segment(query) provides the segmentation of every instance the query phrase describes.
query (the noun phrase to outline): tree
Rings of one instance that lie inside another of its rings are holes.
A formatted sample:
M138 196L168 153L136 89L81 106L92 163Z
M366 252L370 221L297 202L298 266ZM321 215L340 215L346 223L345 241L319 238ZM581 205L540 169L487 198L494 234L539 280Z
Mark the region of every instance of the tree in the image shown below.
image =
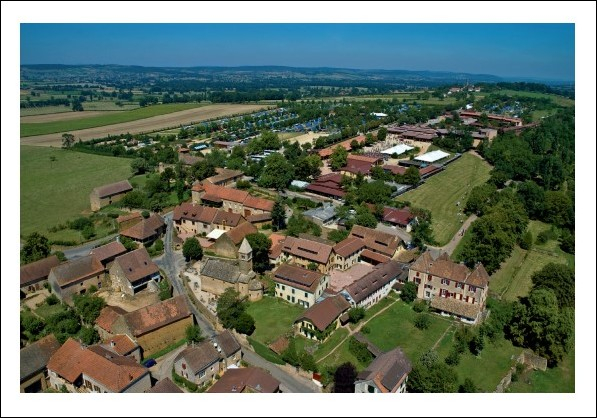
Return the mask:
M294 338L290 338L289 341L288 347L283 351L281 356L283 361L287 363L296 367L300 364L300 360L296 348L296 343Z
M146 210L143 210L141 213L141 214L144 219L148 219L150 216L150 212Z
M276 231L282 229L286 226L286 215L285 211L284 206L281 199L277 199L271 211L273 230Z
M359 203L363 202L375 204L386 204L389 200L391 196L392 192L392 188L383 182L384 181L377 180L372 182L366 183L359 187L357 191L357 200Z
M147 200L145 196L140 190L134 190L129 192L124 196L120 202L123 207L134 208L144 208L147 204Z
M80 316L84 323L91 325L95 322L101 311L106 305L106 303L104 299L98 296L94 296L89 294L82 294L73 296L73 300L75 308L76 313Z
M430 327L431 321L429 315L430 314L423 313L419 313L415 318L414 323L415 327L421 330L424 330Z
M75 138L73 134L68 133L64 133L63 135L62 133L62 144L63 148L71 148L75 141Z
M365 309L362 307L357 307L349 310L348 313L350 322L354 324L358 323L359 321L365 317Z
M294 168L282 155L275 153L265 158L265 166L258 180L258 186L269 188L274 188L277 190L284 190L289 186L294 176Z
M138 248L138 244L130 238L124 236L120 236L119 239L120 241L127 251L132 251Z
M368 345L359 341L352 335L349 339L349 350L357 359L360 363L366 365L370 363L372 359L372 355L368 348Z
M425 220L419 219L418 223L415 223L411 231L411 243L422 251L426 248L426 244L434 245L435 241L433 237L433 232L430 220Z
M444 363L437 361L427 364L420 362L415 365L410 373L407 385L408 391L414 393L452 393L456 392L458 385L458 377L453 368Z
M570 225L574 215L574 205L569 195L563 191L547 191L545 195L544 220L557 226L562 227Z
M210 160L201 160L192 165L191 170L191 174L193 179L201 181L216 174L216 167L214 163Z
M185 330L185 334L187 342L197 342L195 343L201 342L205 339L202 334L201 328L197 325L188 325Z
M411 167L408 167L404 175L403 174L403 179L402 181L406 184L415 185L419 183L420 181L420 174L418 168L414 166L409 166Z
M532 246L533 242L533 237L532 233L530 230L526 231L522 238L521 242L519 244L522 249L526 250L530 250Z
M334 386L333 393L354 393L354 384L357 376L357 372L355 367L352 363L349 362L341 364L334 373Z
M242 334L250 335L254 332L255 328L255 322L253 317L247 312L243 312L236 320L234 327L236 331Z
M417 298L417 293L418 289L416 283L409 281L409 282L405 283L401 290L400 297L404 302L409 303L413 301Z
M25 238L25 243L21 251L21 261L25 264L29 263L48 257L50 254L50 247L49 240L44 236L36 232L34 232Z
M459 384L458 392L461 393L474 393L478 392L478 389L474 383L471 378L465 378L464 383L460 385Z
M471 191L464 207L464 211L469 214L473 213L479 215L483 215L486 208L490 203L492 198L495 194L497 190L494 185L485 183L483 185L474 187Z
M469 349L471 353L472 354L478 356L481 352L485 346L484 337L481 333L476 333L469 343Z
M186 239L183 245L183 254L186 260L186 261L193 260L201 260L203 256L203 251L201 246L196 237L191 237Z
M571 233L567 229L563 229L560 234L560 248L565 252L570 254L574 254L575 252L575 235Z
M321 168L323 164L319 155L313 154L299 159L296 164L295 169L295 177L300 180L306 181L310 181L320 176L321 172Z
M307 269L311 270L312 271L316 271L318 267L317 263L313 262L310 262L307 267Z
M133 174L144 174L150 170L150 166L146 159L142 158L136 158L131 161L131 169Z
M94 344L100 341L100 337L98 331L92 326L83 326L79 332L79 338L83 344L90 345Z
M84 111L84 109L82 104L80 100L73 100L72 105L72 110L75 111Z
M367 207L363 205L357 208L357 213L354 219L354 223L368 228L375 228L378 222L375 216L371 213Z
M243 333L252 333L251 327L254 329L254 321L252 317L245 315L246 304L245 300L240 298L240 294L232 288L228 288L218 299L216 310L217 315L223 326L228 329L234 328Z
M557 298L559 309L567 307L574 308L575 304L575 279L574 270L564 264L549 263L539 271L535 272L531 278L533 285L533 289L539 289L543 288L552 290Z
M380 142L385 140L387 135L387 128L383 127L380 127L377 133L377 141L381 141Z
M166 188L169 192L170 188L170 185L171 181L176 179L176 175L174 169L171 167L166 167L160 176L160 181L164 183L166 186Z
M347 230L331 230L328 234L328 240L330 240L336 243L342 241L348 237L349 231Z
M255 233L251 234L247 234L246 238L252 249L253 269L255 271L261 273L268 269L269 265L269 250L271 247L272 242L267 236L261 233Z
M318 368L314 358L312 355L306 352L302 352L299 357L299 362L301 369L305 370L306 371L310 371L317 372Z
M334 147L334 149L330 157L330 164L331 168L335 171L339 170L341 168L346 166L348 154L348 151L341 146Z

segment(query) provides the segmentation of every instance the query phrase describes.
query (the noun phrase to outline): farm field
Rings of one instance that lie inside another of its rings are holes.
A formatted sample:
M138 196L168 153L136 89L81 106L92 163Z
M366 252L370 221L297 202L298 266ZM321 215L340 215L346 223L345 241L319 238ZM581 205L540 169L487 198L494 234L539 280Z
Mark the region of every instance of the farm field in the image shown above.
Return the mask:
M89 202L89 194L94 187L129 178L131 173L130 159L94 155L57 149L26 146L20 146L20 234L23 236L36 231L51 238L46 229L62 223L80 214L84 211L90 211ZM68 231L58 231L63 233Z
M78 119L82 119L104 115L105 115L109 112L103 111L89 111L77 112L69 111L71 112L66 112L47 114L43 114L27 116L21 116L20 121L21 123L32 124L39 124L52 122L69 121Z
M486 182L489 177L490 165L483 160L466 152L461 158L447 166L444 171L428 179L426 183L414 190L406 193L396 199L400 201L409 201L412 205L430 210L432 214L432 225L434 238L439 246L445 245L457 232L461 224L460 220L466 219L466 215L459 216L458 211L463 208L469 193L471 189ZM461 206L456 206L459 201Z
M238 105L218 104L204 106L197 108L170 113L122 123L111 122L115 124L107 126L101 126L93 128L76 130L72 128L60 132L43 135L38 135L26 137L21 137L21 145L28 145L53 146L61 146L62 142L62 132L68 132L74 135L76 139L89 140L95 138L105 137L109 135L117 135L128 132L132 134L155 131L216 118L232 115L252 112L264 108L264 106L258 105ZM112 116L118 116L111 114L106 116ZM101 116L97 118L103 118L105 116Z
M64 114L61 114L58 119L53 120L50 115L45 115L46 119L45 123L25 123L21 119L21 136L23 137L53 133L63 133L68 131L84 129L116 124L138 120L200 107L205 106L197 103L184 103L182 104L165 104L149 106L128 111L123 111L89 115L91 117L76 118L67 122L64 118ZM85 112L71 112L75 113L85 114Z

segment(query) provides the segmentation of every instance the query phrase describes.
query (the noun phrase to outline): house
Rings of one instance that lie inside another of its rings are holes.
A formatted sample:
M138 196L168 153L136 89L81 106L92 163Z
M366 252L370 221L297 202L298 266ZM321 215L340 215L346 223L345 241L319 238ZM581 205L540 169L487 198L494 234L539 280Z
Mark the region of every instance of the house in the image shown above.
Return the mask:
M450 260L447 253L443 253L434 259L430 251L424 253L410 266L408 280L414 282L418 285L417 298L431 300L431 307L442 313L452 315L467 323L477 323L480 319L485 306L489 282L489 276L482 264L478 263L472 271L463 264L456 263Z
M224 211L236 213L246 217L253 215L265 213L269 213L273 210L274 202L269 200L252 196L247 192L242 190L214 185L209 182L205 181L204 182L195 184L192 188L192 202L222 208Z
M271 213L267 212L260 214L251 215L246 218L246 220L256 227L256 228L261 229L263 226L272 224L272 218Z
M406 207L399 209L391 207L384 207L383 212L383 222L393 225L397 226L406 230L406 232L410 232L412 228L413 223L415 222L416 218L412 213L408 207Z
M362 307L367 309L374 305L386 296L390 291L393 285L406 268L405 265L392 260L388 261L375 266L373 270L361 278L346 287L340 294L344 295L353 307Z
M380 254L386 257L392 258L395 254L402 240L398 236L387 233L358 225L354 225L350 233L349 237L354 237L362 239L364 241L366 249L370 250L370 252Z
M394 175L404 175L406 172L406 168L401 166L395 165L391 165L387 164L382 166L382 169L387 172L391 173Z
M350 236L335 245L333 249L335 256L335 260L334 269L346 270L358 263L361 254L365 247L365 241L359 237Z
M61 301L72 305L72 296L79 294L84 294L92 285L97 288L101 288L105 270L104 267L98 259L90 255L71 260L52 268L48 276L48 280L53 291Z
M298 265L307 268L312 264L316 265L318 271L322 273L328 273L333 266L334 260L333 251L333 247L330 245L301 238L287 236L282 243L281 251L282 259L289 263Z
M91 255L98 259L107 271L111 267L113 262L115 258L126 253L127 251L123 244L117 241L115 241L95 248L90 251L89 255Z
M210 235L218 231L218 235L215 239L213 243L209 246L209 250L221 256L232 258L238 258L239 247L247 235L259 232L257 228L249 222L243 221L241 224L225 232L223 230L214 230ZM208 234L207 238L211 238Z
M134 358L137 362L141 362L142 358L141 348L131 337L125 334L116 334L110 338L99 345L99 346L108 351L115 354L122 356Z
M323 342L339 325L339 319L342 314L348 310L351 306L342 295L338 295L326 298L322 301L308 308L294 323L295 329L295 333L302 335L308 338Z
M118 333L113 327L118 318L119 318L128 312L121 307L108 305L101 310L99 315L96 319L95 323L95 327L98 332L100 339L104 341L108 340L118 334Z
M363 156L361 155L349 155L347 158L347 162L346 166L340 169L340 173L343 175L354 178L360 173L366 176L368 175L372 167L380 165L383 163L383 158Z
M21 291L25 294L30 294L43 288L48 281L48 277L51 269L59 265L60 261L55 254L43 259L24 265L20 267L20 285Z
M179 235L190 236L206 234L214 230L213 221L218 211L218 209L211 207L199 205L192 203L185 202L174 208L173 218L174 226Z
M355 383L355 393L405 393L408 376L412 369L411 363L401 349L398 347L390 351L382 354L375 358L369 366L363 371L358 374Z
M321 226L329 225L337 218L335 206L331 203L324 203L323 206L314 208L302 213L308 219L312 221Z
M200 272L201 278L201 290L218 296L224 293L227 288L232 288L237 291L243 296L248 296L252 300L256 300L261 299L263 292L263 287L260 281L256 279L256 275L252 268L252 249L247 240L243 239L242 243L238 251L238 260L226 260L211 258L207 258Z
M215 228L227 231L238 226L241 222L245 222L245 220L240 214L231 212L227 212L222 210L217 210L216 214L213 220L213 225Z
M131 227L120 232L120 235L129 238L138 244L144 246L149 246L166 232L166 225L163 219L160 215L154 213L149 218L145 219Z
M242 351L239 343L229 330L225 330L214 338L214 346L219 353L221 358L220 365L220 371L225 372L230 367L240 367L240 363L242 359Z
M246 368L230 369L206 391L210 393L275 393L280 392L280 382L265 371L259 368L251 367Z
M47 380L47 363L54 353L60 348L60 344L57 340L53 333L25 347L20 350L20 393L35 393L44 391L48 387Z
M119 230L127 229L136 224L140 222L143 218L141 212L133 212L128 214L118 216L116 220Z
M182 165L188 167L192 166L198 162L203 161L205 158L198 156L194 156L190 155L190 150L187 148L180 148L179 151L178 156L178 160L180 161Z
M169 377L167 377L157 382L152 388L145 391L147 393L184 393L184 391L177 386Z
M92 211L97 211L104 207L120 200L129 192L133 190L133 188L127 180L118 182L94 188L90 195L90 203Z
M271 265L279 265L282 261L282 250L283 242L287 236L276 233L272 233L269 237L272 243L268 254L269 260Z
M388 127L388 134L395 135L401 138L419 141L430 142L437 136L435 129L420 125L405 125L407 124L399 126L395 125Z
M219 371L220 354L214 346L211 341L206 340L196 345L192 345L187 347L181 352L177 356L174 361L174 372L178 375L198 385L203 385L209 382L213 382Z
M226 187L232 186L239 180L243 178L243 172L239 170L232 170L230 169L217 167L216 170L217 174L206 179L205 180L215 185Z
M296 303L303 307L307 308L314 305L316 301L327 287L329 282L329 278L326 274L315 271L308 270L300 267L287 264L281 264L274 272L273 280L276 284L276 288L275 292L276 296L291 303Z
M59 391L63 386L70 392L113 393L142 393L151 387L150 371L138 363L135 359L114 354L98 346L85 347L70 337L52 356L47 364L51 387Z
M154 353L168 346L185 338L185 331L188 326L194 324L194 320L184 295L180 295L118 316L109 327L113 334L128 334L141 348L145 357L150 353Z
M342 174L338 173L330 173L319 177L305 188L306 191L323 196L338 200L343 199L346 194L342 187Z
M161 279L159 268L151 259L146 249L143 247L115 258L114 262L109 271L112 285L116 290L130 295L134 295L147 287L149 282L159 282Z

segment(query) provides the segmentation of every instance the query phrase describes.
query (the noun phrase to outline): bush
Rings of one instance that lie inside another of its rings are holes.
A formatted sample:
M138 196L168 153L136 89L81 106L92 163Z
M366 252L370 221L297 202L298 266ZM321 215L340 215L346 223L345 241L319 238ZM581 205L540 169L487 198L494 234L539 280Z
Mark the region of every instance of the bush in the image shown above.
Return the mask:
M424 312L428 311L428 306L425 300L418 300L413 306L413 310L418 313Z
M476 334L472 339L469 344L469 348L470 352L474 355L479 355L483 349L484 347L484 339L483 335L479 334Z
M55 294L52 294L47 297L46 296L45 302L47 305L52 306L60 303L60 301Z
M414 323L415 327L421 330L424 330L430 327L431 321L429 315L425 313L419 313L416 317L414 321Z
M272 229L272 225L270 224L266 224L262 225L261 229L264 230L270 230Z
M400 297L404 302L408 303L412 302L416 299L417 295L417 285L413 282L408 282L406 283L405 283L401 290Z
M533 240L533 236L531 232L527 231L523 236L519 244L522 249L526 250L530 250L532 246Z
M89 226L86 226L82 231L82 235L84 239L88 240L92 238L96 235L95 229L94 229L93 225Z
M365 317L365 309L361 307L357 307L349 310L348 313L350 322L354 324L358 323L359 321Z
M460 358L460 354L458 350L459 349L453 348L445 359L445 363L451 366L456 366L459 364Z
M371 330L368 326L364 326L361 328L361 332L364 334L368 334L372 331Z
M68 223L69 228L72 229L82 231L87 227L93 227L93 225L92 221L88 218L82 217L80 217L75 219L75 220Z
M543 244L550 240L555 238L556 235L554 231L550 230L546 230L541 232L540 232L537 237L536 242L538 244Z
M164 244L162 240L161 239L157 239L159 240L156 240L153 246L156 253L160 253L163 252L164 248Z
M372 360L372 356L371 352L367 349L367 344L359 342L356 338L350 336L349 343L349 351L363 364L368 365L371 360Z

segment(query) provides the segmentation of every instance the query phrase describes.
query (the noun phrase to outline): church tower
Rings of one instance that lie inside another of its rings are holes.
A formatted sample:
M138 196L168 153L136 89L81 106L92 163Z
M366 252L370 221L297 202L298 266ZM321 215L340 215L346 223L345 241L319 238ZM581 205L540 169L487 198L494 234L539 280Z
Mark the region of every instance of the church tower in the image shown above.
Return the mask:
M238 252L239 264L241 273L245 274L249 274L251 272L253 267L252 262L252 248L245 237L242 242Z

